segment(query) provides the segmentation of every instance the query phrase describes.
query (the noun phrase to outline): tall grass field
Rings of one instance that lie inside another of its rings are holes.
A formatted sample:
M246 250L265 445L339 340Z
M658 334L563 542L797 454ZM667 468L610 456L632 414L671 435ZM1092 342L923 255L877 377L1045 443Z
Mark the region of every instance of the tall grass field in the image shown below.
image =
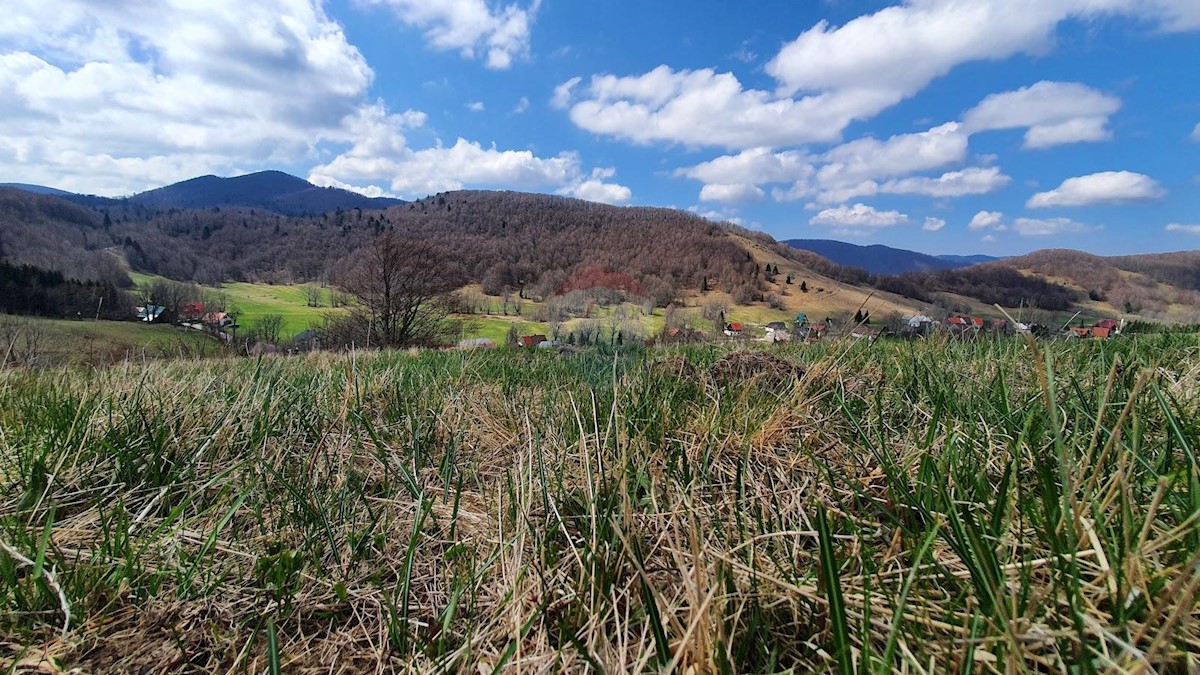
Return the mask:
M383 672L628 673L1188 673L1200 667L1200 339L1174 334L1100 342L861 342L746 350L723 346L556 353L552 350L343 354L127 363L105 369L0 370L0 670L27 673L375 673Z

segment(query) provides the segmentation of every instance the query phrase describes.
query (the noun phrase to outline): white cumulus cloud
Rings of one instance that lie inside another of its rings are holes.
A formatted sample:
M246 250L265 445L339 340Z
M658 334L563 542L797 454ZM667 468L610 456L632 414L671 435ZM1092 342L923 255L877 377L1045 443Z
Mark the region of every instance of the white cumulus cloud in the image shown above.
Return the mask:
M1200 235L1200 224L1192 224L1170 223L1163 228L1168 232L1177 232Z
M1002 229L1003 213L996 211L990 211L982 210L976 213L968 225L968 230L975 231L986 229Z
M812 155L800 150L773 151L765 147L753 148L677 170L674 175L690 177L710 185L754 185L791 183L771 191L777 201L813 199L822 204L834 204L878 194L911 194L945 198L992 192L1011 181L996 167L972 167L935 176L915 176L911 174L961 162L967 157L967 138L958 123L947 123L923 132L896 135L885 139L863 138L837 146L822 154Z
M882 141L872 138L863 138L840 145L827 152L822 158L825 163L818 172L818 181L825 185L848 184L864 180L906 175L959 162L967 157L968 139L960 124L952 122L918 133L896 135Z
M1198 123L1191 133L1191 139L1196 141L1200 141L1200 123Z
M881 186L879 192L889 194L904 194L921 195L939 198L946 198L990 193L1008 184L1012 178L1002 173L998 167L979 168L974 167L963 170L944 173L937 177L913 177L889 181Z
M1083 142L1096 142L1109 140L1113 137L1111 133L1106 127L1108 119L1100 117L1090 117L1074 119L1059 123L1034 126L1028 129L1026 133L1024 146L1029 149L1040 149L1060 145Z
M468 103L466 107L473 112L483 112L485 109L485 104L481 101L473 101Z
M946 224L946 220L934 217L926 217L922 229L928 231L934 232L942 230Z
M964 124L972 133L997 129L1026 128L1025 147L1033 149L1071 143L1109 140L1112 134L1107 128L1108 118L1122 106L1119 98L1105 94L1080 83L1043 81L1018 90L990 95L964 115Z
M564 152L552 157L541 157L528 150L503 150L460 138L452 145L420 149L410 148L402 132L406 117L391 114L379 104L361 111L347 124L354 141L344 151L310 171L309 180L317 185L387 185L388 194L408 198L473 186L565 190L565 194L612 203L628 201L631 193L627 187L603 182L614 173L611 169L598 169L585 173L578 153Z
M574 77L555 87L551 102L552 107L559 109L566 109L571 103L574 88L582 81L582 77Z
M485 0L361 0L370 4L387 6L404 22L424 31L427 40L434 48L444 50L457 50L463 57L473 59L482 55L489 69L508 69L515 59L528 57L531 26L539 4L537 0L530 6L524 8L514 4L493 7Z
M861 106L860 95L854 92L809 97L801 100L778 98L766 91L744 88L734 75L707 69L677 71L664 65L642 75L622 77L611 75L594 75L582 93L582 99L570 106L570 119L582 129L640 144L660 142L700 147L720 147L736 149L836 140ZM572 94L572 80L557 88L553 102L561 106L568 105Z
M582 99L569 108L572 121L585 130L642 144L660 143L741 149L837 141L850 122L866 120L923 90L930 82L966 62L1004 59L1017 54L1041 54L1052 48L1056 26L1069 19L1086 20L1115 15L1145 21L1167 30L1188 30L1200 27L1200 12L1182 0L909 0L835 27L823 20L783 46L764 68L775 81L774 91L746 88L734 74L707 69L675 70L664 64L646 73L625 76L595 75ZM1096 122L1040 129L1029 142L1047 144L1096 137ZM1062 125L1067 118L1045 123Z
M735 155L725 155L697 165L676 170L675 175L684 176L710 184L730 184L746 182L753 184L792 182L812 176L815 172L816 159L804 152L795 150L773 152L770 148L759 147L745 150Z
M319 142L347 140L344 121L361 107L374 73L337 24L325 14L320 3L308 0L268 0L252 3L224 0L201 3L165 3L151 11L125 3L96 3L73 0L52 3L20 0L6 5L0 31L0 172L69 190L118 195L205 173L228 173L299 161Z
M628 203L632 197L632 191L628 186L604 181L615 176L615 169L609 168L595 168L588 179L577 179L570 185L559 190L559 194L571 196L589 201L620 205Z
M1045 219L1017 218L1013 223L1012 229L1022 236L1045 236L1069 233L1078 233L1087 231L1092 228L1067 218L1053 218Z
M1041 208L1063 206L1082 206L1098 204L1113 204L1154 200L1162 197L1166 193L1159 184L1148 176L1127 171L1108 171L1066 179L1058 188L1034 194L1025 205L1030 208Z
M266 0L251 3L228 0L159 3L152 12L137 4L112 2L14 0L6 6L0 28L0 176L81 192L119 196L207 173L231 175L273 166L299 166L323 158L308 174L312 181L372 195L422 196L430 192L469 186L591 190L611 201L622 201L623 188L600 181L595 186L575 152L543 157L526 150L506 150L459 138L450 146L411 148L405 133L426 123L426 113L413 110L395 112L368 97L375 74L319 0ZM482 1L457 3L460 18L485 6ZM436 13L453 3L429 2L418 11ZM495 47L498 27L478 39ZM511 7L487 15L513 18Z
M811 225L831 227L836 235L860 236L874 230L894 226L908 221L908 216L897 211L880 211L870 206L861 203L857 203L852 206L843 205L823 210L810 219Z
M763 190L755 185L746 183L724 184L715 183L704 185L699 196L701 201L714 201L728 203L740 203L761 201L765 196Z

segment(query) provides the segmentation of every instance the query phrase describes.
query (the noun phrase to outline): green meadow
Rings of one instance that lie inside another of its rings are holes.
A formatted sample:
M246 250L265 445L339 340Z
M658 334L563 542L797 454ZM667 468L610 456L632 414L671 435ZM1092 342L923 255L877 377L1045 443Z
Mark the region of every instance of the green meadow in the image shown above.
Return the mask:
M0 327L11 325L14 341L7 339L8 328L0 328L7 335L0 343L0 363L31 360L39 365L71 364L82 365L105 365L129 359L160 358L214 354L220 351L220 346L215 339L196 331L166 325L125 322L0 316ZM3 353L11 345L15 353Z
M510 349L473 352L366 352L249 359L181 359L110 367L0 370L0 666L11 672L516 672L845 673L1194 672L1200 664L1200 340L1190 334L1107 341L847 342L742 350L715 345L670 349L622 348L569 354Z

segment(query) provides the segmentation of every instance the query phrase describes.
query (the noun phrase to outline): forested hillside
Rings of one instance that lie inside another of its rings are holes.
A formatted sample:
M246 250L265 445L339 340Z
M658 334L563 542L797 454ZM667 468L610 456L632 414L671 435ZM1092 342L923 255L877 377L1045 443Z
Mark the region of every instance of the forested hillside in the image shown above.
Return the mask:
M1042 278L1066 284L1094 302L1106 304L1118 311L1138 314L1151 319L1194 321L1200 314L1200 251L1112 257L1100 257L1074 250L1050 249L1007 260L1004 264Z
M103 280L125 285L130 283L119 258L119 252L113 249L117 242L111 230L113 222L102 213L54 196L36 194L11 188L0 188L0 259L60 272L76 279Z
M593 268L617 270L632 276L650 297L666 301L683 289L713 288L732 292L745 285L758 286L763 271L730 235L731 229L684 212L669 209L610 206L561 197L511 192L451 192L382 211L340 210L318 216L292 217L253 208L157 209L124 202L107 209L91 210L54 197L0 190L0 241L14 262L33 264L83 278L113 276L117 259L125 258L132 269L180 280L214 284L225 281L301 281L328 278L348 256L385 230L435 245L464 275L463 282L478 281L489 292L526 289L546 295L566 283L571 275ZM766 235L739 233L784 250ZM799 261L809 260L810 254L787 252Z
M462 275L462 284L479 283L489 295L508 291L544 298L614 271L628 276L640 295L663 305L699 290L720 290L736 298L760 300L782 292L771 272L787 277L812 276L815 283L867 287L958 311L955 299L944 303L946 293L1011 307L1024 306L1059 311L1083 307L1168 320L1189 320L1200 301L1200 252L1104 258L1076 251L1052 250L958 269L883 275L837 264L814 253L782 245L766 235L716 223L679 210L644 207L617 207L558 196L509 192L456 191L380 210L340 209L319 215L289 216L271 210L241 206L192 209L153 206L154 200L107 200L92 209L54 196L0 188L0 257L78 278L128 284L126 269L206 284L234 281L298 282L335 279L337 271L348 267L349 257L381 232L430 243ZM256 173L256 182L268 181L285 192L300 179ZM763 269L764 259L748 242L773 252L774 269Z

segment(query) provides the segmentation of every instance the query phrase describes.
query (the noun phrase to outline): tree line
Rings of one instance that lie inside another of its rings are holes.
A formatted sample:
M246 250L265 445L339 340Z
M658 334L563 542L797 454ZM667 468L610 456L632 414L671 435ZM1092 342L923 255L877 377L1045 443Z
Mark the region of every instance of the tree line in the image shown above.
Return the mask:
M70 279L58 271L47 270L31 265L17 265L0 259L0 313L6 313L50 317L128 319L133 313L133 299L129 293L109 282Z

